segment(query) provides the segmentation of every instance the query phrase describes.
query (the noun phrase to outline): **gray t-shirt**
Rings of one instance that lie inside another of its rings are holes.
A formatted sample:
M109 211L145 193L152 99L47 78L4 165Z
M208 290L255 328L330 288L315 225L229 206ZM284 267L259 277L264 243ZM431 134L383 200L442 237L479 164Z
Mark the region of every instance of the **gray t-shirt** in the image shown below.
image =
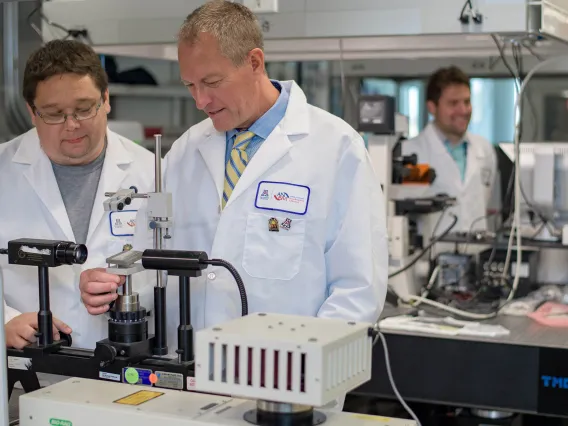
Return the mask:
M52 166L70 222L75 238L75 242L79 244L86 244L90 220L93 206L105 157L106 147L96 160L86 165L76 166L60 165L52 162Z

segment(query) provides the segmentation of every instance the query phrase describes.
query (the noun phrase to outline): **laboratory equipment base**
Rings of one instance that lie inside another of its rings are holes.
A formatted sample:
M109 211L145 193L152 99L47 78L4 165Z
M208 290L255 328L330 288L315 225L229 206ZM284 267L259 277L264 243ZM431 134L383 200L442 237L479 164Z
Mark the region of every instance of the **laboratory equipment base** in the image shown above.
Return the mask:
M258 407L256 401L206 394L185 392L151 387L146 388L125 384L112 383L88 379L72 378L46 388L22 395L20 399L20 426L54 425L65 426L99 426L103 424L135 424L139 426L154 426L165 423L169 426L204 426L208 425L251 426L245 419L245 415ZM415 422L410 420L394 419L360 414L328 411L315 409L316 413L325 415L325 421L321 424L329 426L376 426L378 421L383 426L416 426Z

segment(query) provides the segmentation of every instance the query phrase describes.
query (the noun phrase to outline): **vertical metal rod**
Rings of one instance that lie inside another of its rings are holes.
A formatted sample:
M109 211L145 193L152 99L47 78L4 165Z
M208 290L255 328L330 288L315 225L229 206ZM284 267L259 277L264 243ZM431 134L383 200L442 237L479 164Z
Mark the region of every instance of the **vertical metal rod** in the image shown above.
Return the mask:
M132 295L132 275L126 275L125 279L125 283L123 286L122 294L124 295L128 295L128 296Z
M52 345L53 341L52 314L50 310L49 285L49 268L45 266L38 267L39 287L39 297L40 309L38 313L38 318L39 342L40 346Z
M161 158L162 134L156 134L155 137L155 193L162 193L162 181ZM163 233L163 228L158 227L154 229L154 249L162 249ZM164 277L163 271L157 271L157 287L164 287L167 280L167 275ZM156 222L159 222L163 219L160 217L155 218Z
M10 392L8 389L8 379L7 356L6 344L1 344L0 347L0 425L9 425L9 404ZM4 305L4 298L3 281L0 277L0 318L5 318ZM0 342L5 342L5 331L4 327L0 327Z
M156 134L155 137L155 192L159 194L162 190L162 181L161 160L161 149L162 143L161 143L162 134Z
M194 354L193 345L193 329L191 323L191 316L190 283L190 278L187 276L179 276L179 307L180 323L178 327L178 348L177 352L179 361L184 362L193 361Z
M155 331L155 344L153 349L154 355L165 355L168 353L167 340L167 328L166 297L167 271L161 271L157 270L156 275L157 281L154 289ZM161 149L161 134L155 134L155 193L162 193ZM163 229L156 226L153 232L154 242L154 249L162 249ZM162 218L157 217L153 218L156 222L160 222Z
M167 339L166 316L166 287L155 287L154 288L154 298L155 320L155 344L153 350L153 354L161 356L168 354Z

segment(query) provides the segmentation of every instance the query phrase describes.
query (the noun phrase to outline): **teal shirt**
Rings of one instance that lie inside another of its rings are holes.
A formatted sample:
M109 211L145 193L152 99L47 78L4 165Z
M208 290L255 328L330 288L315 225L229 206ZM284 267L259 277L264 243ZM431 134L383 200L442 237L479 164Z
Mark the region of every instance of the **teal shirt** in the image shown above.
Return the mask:
M465 179L467 164L467 157L468 145L467 141L463 141L458 144L453 144L446 140L444 141L444 145L450 155L454 160L459 169L462 181L466 180Z

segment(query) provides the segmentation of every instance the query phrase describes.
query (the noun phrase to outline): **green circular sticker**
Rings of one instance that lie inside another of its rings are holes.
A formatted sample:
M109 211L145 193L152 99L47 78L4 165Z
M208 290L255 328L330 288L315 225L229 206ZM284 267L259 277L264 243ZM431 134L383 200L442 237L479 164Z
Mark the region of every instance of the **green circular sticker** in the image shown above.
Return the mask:
M126 381L130 384L135 384L137 383L139 379L139 375L138 371L134 368L128 368L125 373L125 377Z

